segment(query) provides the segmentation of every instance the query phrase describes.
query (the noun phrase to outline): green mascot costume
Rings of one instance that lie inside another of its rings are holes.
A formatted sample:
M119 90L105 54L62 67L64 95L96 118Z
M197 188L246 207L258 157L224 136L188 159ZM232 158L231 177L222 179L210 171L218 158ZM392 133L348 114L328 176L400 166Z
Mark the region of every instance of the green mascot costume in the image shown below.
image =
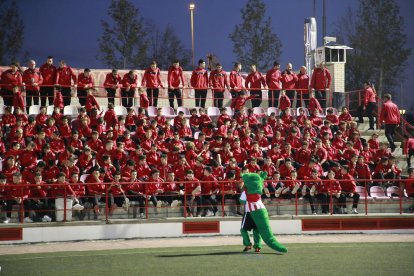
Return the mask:
M256 252L260 252L261 246L261 238L263 238L264 242L271 248L279 253L286 253L288 249L278 242L274 236L269 223L269 216L266 208L261 200L261 197L263 189L263 183L267 176L267 172L261 172L260 174L254 173L246 173L241 175L245 186L245 196L241 195L240 201L244 203L245 201L245 212L242 223L241 232L243 239L243 243L245 247L245 251L251 249L251 244L248 231L253 230L254 246Z

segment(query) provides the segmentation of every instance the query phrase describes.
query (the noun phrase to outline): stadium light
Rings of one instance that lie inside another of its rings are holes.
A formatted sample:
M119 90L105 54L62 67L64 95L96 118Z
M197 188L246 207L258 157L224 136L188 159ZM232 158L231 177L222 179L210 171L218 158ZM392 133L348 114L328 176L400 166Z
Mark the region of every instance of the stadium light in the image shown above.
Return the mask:
M194 69L195 54L194 41L194 13L195 5L192 1L189 5L190 15L191 32L192 48L192 65Z

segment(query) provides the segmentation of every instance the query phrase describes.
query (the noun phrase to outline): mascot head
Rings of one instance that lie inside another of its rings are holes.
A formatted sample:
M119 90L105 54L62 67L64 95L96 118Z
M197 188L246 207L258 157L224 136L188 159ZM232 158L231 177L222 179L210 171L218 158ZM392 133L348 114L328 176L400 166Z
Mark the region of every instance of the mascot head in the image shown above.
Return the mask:
M241 175L248 194L262 194L264 180L268 177L266 172L260 172L260 174L256 173L245 173Z

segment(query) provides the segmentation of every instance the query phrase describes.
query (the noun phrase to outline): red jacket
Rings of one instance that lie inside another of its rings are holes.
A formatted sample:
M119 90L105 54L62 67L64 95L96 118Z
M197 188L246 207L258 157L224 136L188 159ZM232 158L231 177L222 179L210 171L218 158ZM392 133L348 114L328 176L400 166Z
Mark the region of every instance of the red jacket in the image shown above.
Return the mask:
M282 74L281 80L282 84L282 88L287 90L291 90L295 89L298 79L297 75L293 72L292 71L289 75L286 71Z
M222 70L221 71L215 70L213 70L210 74L209 83L211 87L213 87L215 92L224 92L226 87L229 87L229 85L227 77L226 72Z
M364 98L364 106L366 106L371 102L375 103L376 101L376 95L372 88L373 87L367 87L369 88L365 89Z
M239 92L246 87L243 84L243 79L240 73L234 70L232 71L231 71L229 79L230 79L230 86L235 92Z
M340 183L342 191L346 193L355 193L356 187L356 185L354 177L348 173L344 175L342 175Z
M157 68L154 70L151 68L147 68L144 73L141 84L141 86L145 86L148 88L154 88L163 87L160 77L160 70L161 69Z
M62 93L59 91L55 91L55 93L53 103L54 107L59 107L61 109L65 108L64 107L64 103Z
M389 100L385 102L384 101L380 115L380 123L385 122L385 124L399 124L401 119L398 106L395 104L390 100Z
M196 89L206 89L208 85L208 71L202 68L196 68L196 69L192 71L192 73L190 81L192 87Z
M116 86L117 88L122 86L122 79L120 75L118 74L115 75L117 76L113 76L112 72L107 74L103 85L104 85L105 88L113 88L113 86Z
M283 96L284 95L280 96L279 103L279 109L283 111L283 110L287 110L286 109L291 107L291 102L288 96L285 95Z
M100 110L100 107L96 99L93 95L87 95L85 107L87 112L90 112L94 107L98 110Z
M299 73L297 76L298 80L296 83L296 89L300 92L304 94L306 94L308 93L309 85L309 77L307 74L303 74Z
M311 84L311 88L317 90L324 90L330 87L331 83L331 75L329 71L325 68L323 69L319 68L315 68L312 75Z
M126 73L123 78L122 83L122 87L125 88L129 87L134 88L138 87L138 77L135 73L133 78L132 79L129 75L129 73Z
M238 97L233 101L231 103L231 107L235 109L236 110L241 110L241 108L245 105L247 101L253 98L254 98L254 96L251 96L247 97Z
M43 78L43 85L53 86L56 82L55 81L56 77L57 69L54 65L49 65L46 63L39 68L39 70Z
M260 90L262 86L264 87L266 86L266 82L265 79L261 73L256 71L251 73L247 76L246 81L245 83L246 87L250 87L251 89L255 89Z
M56 83L62 85L60 86L64 86L68 87L71 86L72 82L71 84L72 79L74 84L78 83L77 82L77 78L76 75L71 67L67 66L65 66L65 67L57 69L56 78Z
M281 82L280 84L281 78L281 74L280 70L276 69L270 69L266 74L266 82L269 89L270 90L280 90L281 88Z
M180 87L180 82L182 87L183 85L184 87L184 83L183 70L181 66L180 66L177 68L173 66L170 66L168 72L167 80L168 82L168 87L171 88L175 88Z
M403 154L408 154L409 150L414 150L414 138L410 138L404 143Z
M104 116L104 120L106 123L107 130L110 127L116 127L114 126L118 124L118 117L116 115L114 110L112 109L106 111Z
M41 74L38 70L28 68L30 69L25 70L23 74L23 81L26 85L26 90L31 91L40 91L40 86L43 82L43 78ZM35 86L31 85L32 84L32 80L33 78L33 83L37 83L39 85Z
M10 68L9 70L4 71L1 76L1 82L4 88L10 90L11 90L16 86L21 86L23 81L22 80L22 76L20 72L18 71L17 70L14 74L13 72Z
M149 106L149 100L147 96L148 95L142 94L140 96L140 107L144 108L148 108Z
M316 108L319 112L320 114L322 111L322 109L319 102L316 98L310 98L309 100L308 107L309 113L310 111L311 115Z
M86 77L84 73L80 73L78 76L78 89L85 89L85 87L87 84L89 89L90 88L94 86L94 83L93 76L90 72L88 77Z
M20 108L21 110L25 110L25 102L23 98L22 93L20 91L16 91L18 92L13 93L13 106L16 110L16 108Z

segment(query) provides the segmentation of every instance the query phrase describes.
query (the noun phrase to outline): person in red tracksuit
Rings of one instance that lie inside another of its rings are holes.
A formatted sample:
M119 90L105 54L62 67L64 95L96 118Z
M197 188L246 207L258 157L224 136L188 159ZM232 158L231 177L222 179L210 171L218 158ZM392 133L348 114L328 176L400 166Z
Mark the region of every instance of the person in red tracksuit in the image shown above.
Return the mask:
M375 89L374 84L368 81L364 82L364 100L361 105L358 109L358 113L359 123L363 123L363 118L364 112L369 119L369 128L370 130L374 130L374 125L375 123L373 113L375 109L376 105L376 93Z
M117 89L122 87L122 79L120 75L118 73L117 69L112 69L111 73L107 74L104 82L104 86L107 92L108 102L114 104L116 91Z
M127 107L132 107L133 105L133 98L136 90L138 86L138 77L136 73L132 70L125 74L122 81L121 96L121 98L122 106Z
M106 200L106 190L105 185L100 177L100 171L98 167L95 167L92 171L90 175L86 178L85 182L86 188L88 192L89 200L93 205L94 210L95 214L95 219L100 213L99 206L99 202L101 201L105 202Z
M305 66L301 66L299 74L297 75L298 79L296 83L296 88L298 95L299 93L298 98L299 100L297 104L297 107L303 107L307 106L307 103L309 99L309 77L307 74L306 68ZM304 101L304 105L302 105L302 100Z
M321 104L322 108L326 108L326 104L327 92L329 91L331 83L331 75L327 68L325 68L325 62L321 62L318 67L317 67L313 70L310 88L311 86L312 91L315 91L316 98L318 99Z
M250 95L255 95L256 98L252 99L252 107L258 107L261 105L262 99L262 90L261 92L262 85L265 90L267 88L265 79L261 73L257 71L256 65L252 63L251 68L251 73L247 76L245 86L246 84L246 87L251 89L250 91Z
M409 135L405 135L403 136L404 140L404 142L403 155L404 153L407 157L407 168L410 168L411 166L411 157L414 156L414 138L410 138L410 136Z
M175 60L168 70L167 82L168 84L168 94L170 107L174 108L174 96L176 97L177 101L177 105L178 107L183 105L182 94L182 89L179 87L184 87L184 83L183 70L181 66L180 65L178 60Z
M40 86L43 82L43 78L41 74L37 69L36 71L36 63L34 60L30 60L28 64L28 69L24 71L23 76L23 82L25 83L26 87L26 105L28 109L31 104L32 106L32 98L33 100L33 104L38 106L39 102L39 98ZM30 110L27 110L27 114L28 112Z
M56 77L57 69L53 64L53 58L52 56L48 56L46 62L41 66L39 70L41 74L43 79L43 83L40 89L40 98L41 106L46 106L46 101L48 98L48 104L51 105L53 104L54 90L53 85L54 87Z
M347 214L346 199L347 198L353 198L352 213L354 214L358 214L357 210L357 206L359 201L360 196L356 191L356 183L354 178L349 172L349 167L346 165L342 167L341 172L342 176L340 178L341 193L340 197L338 201L339 202L339 206L343 208L342 213Z
M34 221L29 217L29 212L32 208L29 198L30 192L29 187L27 182L22 179L22 175L19 171L13 174L12 183L5 189L6 193L6 208L5 206L6 213L6 217L5 221L9 222L10 221L12 209L14 204L22 205L20 214L24 212L24 221L23 218L20 219L26 223L30 223Z
M226 72L222 70L222 66L220 63L216 64L216 69L214 70L210 73L209 84L212 88L213 96L213 106L220 108L224 107L223 106L224 93L226 88L229 88L229 85L227 76Z
M94 94L96 91L96 90L92 88L87 90L87 96L85 99L85 108L88 113L89 114L90 114L93 108L100 110L100 106L95 97Z
M193 71L190 79L190 83L193 88L194 88L195 94L195 107L201 107L205 108L205 104L207 95L208 79L208 73L206 69L205 68L206 64L204 60L200 59L198 62L198 67L194 70Z
M13 91L14 87L19 87L21 86L23 82L22 75L18 69L17 65L16 63L12 63L9 70L4 71L1 75L1 84L2 82L1 91L1 96L3 97L3 101L5 106L12 106L13 104Z
M83 73L78 74L78 86L77 95L81 106L85 106L86 105L87 97L87 91L92 88L93 88L94 84L93 75L92 76L91 71L89 68L85 68Z
M161 81L160 76L160 70L157 66L157 65L156 61L152 61L150 67L145 70L142 80L141 85L147 88L147 93L149 100L149 105L152 106L157 106L159 93L159 87L164 88Z
M269 100L268 106L271 107L277 107L278 105L279 93L281 89L281 78L280 65L278 62L274 62L273 67L273 68L269 70L266 74L266 81L268 88L268 102Z
M231 89L230 92L232 97L232 101L231 104L233 105L234 102L239 98L239 94L241 94L241 92L244 92L245 87L243 84L243 77L242 77L240 72L241 72L242 67L241 63L237 62L236 62L233 69L230 74L229 80Z
M279 99L279 109L283 112L287 109L291 107L291 101L289 97L286 94L284 90L282 90Z
M292 102L292 104L295 96L295 90L298 79L297 75L293 72L293 68L291 63L288 63L285 70L283 72L281 77L282 89L286 91L286 94Z
M396 147L394 143L394 136L396 127L399 125L401 120L398 106L392 102L392 98L390 94L386 93L383 98L384 102L381 110L380 117L380 121L381 123L385 123L385 134L389 143L392 153L396 148Z
M56 78L55 83L61 86L62 86L62 93L64 104L64 106L67 106L71 104L71 88L72 86L76 88L77 86L77 79L76 75L71 67L67 66L65 61L61 59L59 69L57 69ZM73 85L72 83L73 80Z

